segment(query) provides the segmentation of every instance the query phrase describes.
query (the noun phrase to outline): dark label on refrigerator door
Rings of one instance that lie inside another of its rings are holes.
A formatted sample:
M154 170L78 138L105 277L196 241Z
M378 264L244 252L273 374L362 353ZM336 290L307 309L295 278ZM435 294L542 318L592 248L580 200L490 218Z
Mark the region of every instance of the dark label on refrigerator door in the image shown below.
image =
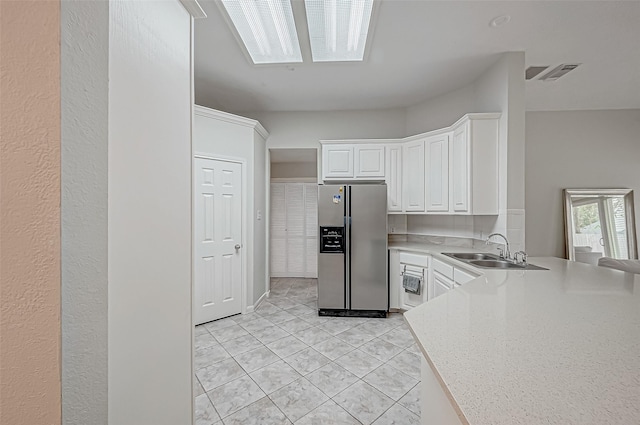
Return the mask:
M344 253L343 245L344 227L320 227L320 253Z

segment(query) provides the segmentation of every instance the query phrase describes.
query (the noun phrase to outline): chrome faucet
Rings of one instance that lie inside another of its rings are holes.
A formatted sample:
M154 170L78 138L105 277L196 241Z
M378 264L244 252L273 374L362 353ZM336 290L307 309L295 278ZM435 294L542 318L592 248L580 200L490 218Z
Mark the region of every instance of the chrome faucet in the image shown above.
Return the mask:
M527 265L528 255L523 251L518 251L514 254L513 259L515 263L520 265L525 266ZM521 256L521 262L518 261L518 256Z
M500 258L510 260L511 258L510 251L510 247L508 239L502 234L500 233L491 233L487 238L485 242L485 244L489 244L491 238L495 236L498 236L504 239L504 242L505 248L498 248L498 249L500 253Z

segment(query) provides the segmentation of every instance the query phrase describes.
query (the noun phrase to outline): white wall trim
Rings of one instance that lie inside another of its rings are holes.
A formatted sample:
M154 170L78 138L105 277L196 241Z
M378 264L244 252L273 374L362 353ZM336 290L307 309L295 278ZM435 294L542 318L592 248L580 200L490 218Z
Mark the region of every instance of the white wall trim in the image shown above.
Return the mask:
M309 178L272 178L269 180L273 183L315 183L317 182L317 178L313 177Z
M235 124L254 129L256 132L266 140L270 136L266 129L262 126L260 122L252 119L204 107L199 105L194 105L194 113L201 116Z
M452 131L456 127L466 121L471 120L496 119L500 118L501 113L467 113L450 126L445 127L427 132L396 139L349 139L327 140L321 140L319 141L321 145L328 144L355 144L359 143L376 144L388 144L401 143L413 141L428 137L435 136Z
M254 312L267 297L268 299L270 292L270 290L268 290L256 301L254 305L250 306L247 307L247 313Z
M197 19L202 18L208 17L200 5L197 0L179 0L183 6L193 18Z

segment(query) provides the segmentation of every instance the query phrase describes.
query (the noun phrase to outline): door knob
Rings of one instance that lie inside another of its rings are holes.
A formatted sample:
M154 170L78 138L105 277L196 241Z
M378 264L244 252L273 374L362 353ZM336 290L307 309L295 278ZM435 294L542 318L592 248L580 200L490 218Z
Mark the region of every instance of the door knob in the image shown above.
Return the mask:
M240 244L236 244L235 246L235 250L239 250L241 247L241 245Z

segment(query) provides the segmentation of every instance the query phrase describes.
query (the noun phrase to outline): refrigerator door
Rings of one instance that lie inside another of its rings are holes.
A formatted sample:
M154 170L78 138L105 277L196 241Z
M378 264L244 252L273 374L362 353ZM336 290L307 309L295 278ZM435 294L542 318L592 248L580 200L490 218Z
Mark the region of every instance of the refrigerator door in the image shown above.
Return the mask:
M346 186L337 185L318 185L318 224L320 228L320 240L318 258L318 309L346 309L345 276L345 256L346 238L344 234ZM342 249L331 248L336 245L335 238L336 228L342 229L343 233ZM326 249L322 249L323 237L323 228L328 236Z
M387 261L387 212L386 185L352 185L350 189L350 202L348 206L350 210L351 224L347 230L350 240L350 309L355 310L388 310Z

